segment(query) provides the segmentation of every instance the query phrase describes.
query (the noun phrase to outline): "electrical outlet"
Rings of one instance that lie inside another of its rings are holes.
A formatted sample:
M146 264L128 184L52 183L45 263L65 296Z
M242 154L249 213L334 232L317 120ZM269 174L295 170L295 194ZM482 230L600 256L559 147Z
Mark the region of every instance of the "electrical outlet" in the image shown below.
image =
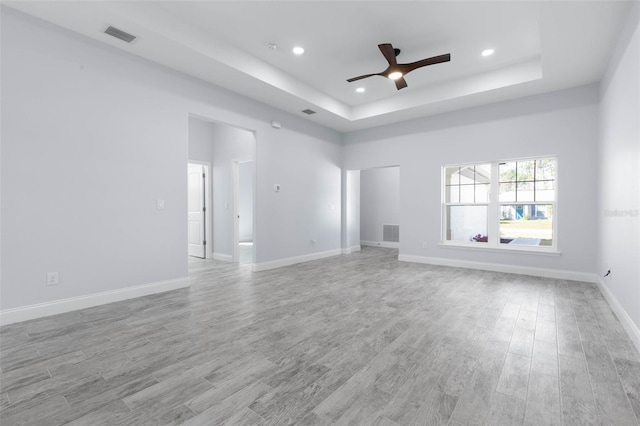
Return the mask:
M58 285L59 283L59 276L58 272L48 272L46 275L46 285L49 286Z
M423 249L427 249L428 247L427 242L425 241L423 241L422 246Z

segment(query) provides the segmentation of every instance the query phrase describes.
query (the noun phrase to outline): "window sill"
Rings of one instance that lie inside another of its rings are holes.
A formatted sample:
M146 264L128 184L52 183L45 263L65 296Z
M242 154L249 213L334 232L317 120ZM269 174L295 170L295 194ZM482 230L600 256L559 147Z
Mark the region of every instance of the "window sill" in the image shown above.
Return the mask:
M556 249L550 248L541 248L535 247L523 248L522 246L518 247L487 246L480 245L486 243L461 243L441 242L437 245L442 248L453 249L464 249L484 251L506 253L510 252L514 253L523 254L544 255L551 256L560 256L562 253Z

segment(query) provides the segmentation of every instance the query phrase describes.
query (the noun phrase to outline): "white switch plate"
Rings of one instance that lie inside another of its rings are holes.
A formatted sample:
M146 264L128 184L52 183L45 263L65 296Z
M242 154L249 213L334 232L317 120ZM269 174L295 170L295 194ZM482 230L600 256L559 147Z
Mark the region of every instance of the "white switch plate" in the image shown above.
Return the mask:
M59 276L58 272L48 272L46 275L46 284L47 286L58 285L59 283Z
M159 210L163 210L165 208L165 204L164 199L157 199L156 206L157 209Z
M423 250L424 249L428 248L428 245L426 241L424 241L422 245Z

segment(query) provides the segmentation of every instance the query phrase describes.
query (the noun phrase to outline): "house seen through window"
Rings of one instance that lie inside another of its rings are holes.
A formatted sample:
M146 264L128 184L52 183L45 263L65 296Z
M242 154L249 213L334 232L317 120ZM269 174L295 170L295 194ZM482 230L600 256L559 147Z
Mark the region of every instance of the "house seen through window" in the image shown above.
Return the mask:
M555 247L554 234L554 214L556 203L556 173L557 163L555 158L544 158L500 162L447 166L443 168L443 239L445 243L474 244L478 246L514 248L546 248Z

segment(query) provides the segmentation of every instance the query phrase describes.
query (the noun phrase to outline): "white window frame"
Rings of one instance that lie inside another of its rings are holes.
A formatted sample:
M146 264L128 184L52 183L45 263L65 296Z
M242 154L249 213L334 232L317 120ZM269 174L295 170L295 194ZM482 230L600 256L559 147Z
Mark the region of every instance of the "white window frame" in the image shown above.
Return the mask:
M559 168L558 156L554 155L547 155L543 156L530 157L493 161L480 161L469 163L461 163L445 165L441 167L441 241L439 246L449 248L466 248L475 250L524 252L534 254L544 254L559 255L558 246L558 200L559 186L558 182ZM556 165L554 180L554 201L525 201L499 202L499 164L509 162L520 162L554 158ZM502 205L551 205L553 210L552 235L552 246L528 246L524 245L512 246L508 244L501 244L499 232ZM446 168L472 166L490 163L491 167L489 203L456 203L446 202ZM447 206L482 206L487 204L487 228L488 242L468 242L447 240Z

